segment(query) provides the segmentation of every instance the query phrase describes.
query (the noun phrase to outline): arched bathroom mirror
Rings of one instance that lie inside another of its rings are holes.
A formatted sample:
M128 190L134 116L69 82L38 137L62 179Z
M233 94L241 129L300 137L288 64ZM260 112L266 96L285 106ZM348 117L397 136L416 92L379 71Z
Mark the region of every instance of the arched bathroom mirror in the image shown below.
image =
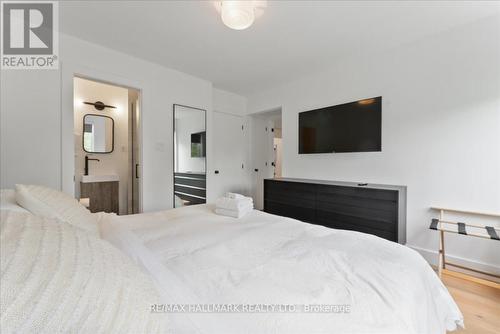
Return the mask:
M174 207L176 208L189 205L193 205L206 203L206 146L206 110L178 104L173 104L173 139L174 147L173 151L174 155L174 173L173 177L174 181Z

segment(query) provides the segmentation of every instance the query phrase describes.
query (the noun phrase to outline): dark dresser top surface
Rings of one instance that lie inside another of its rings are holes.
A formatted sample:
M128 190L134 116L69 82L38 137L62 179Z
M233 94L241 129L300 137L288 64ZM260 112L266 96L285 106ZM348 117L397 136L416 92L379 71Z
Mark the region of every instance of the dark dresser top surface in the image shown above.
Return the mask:
M288 182L307 183L314 184L331 185L353 187L360 188L379 189L401 191L406 191L406 186L394 185L376 184L374 183L358 182L334 181L330 180L317 180L311 179L291 178L283 177L281 178L270 178L265 180L277 181Z

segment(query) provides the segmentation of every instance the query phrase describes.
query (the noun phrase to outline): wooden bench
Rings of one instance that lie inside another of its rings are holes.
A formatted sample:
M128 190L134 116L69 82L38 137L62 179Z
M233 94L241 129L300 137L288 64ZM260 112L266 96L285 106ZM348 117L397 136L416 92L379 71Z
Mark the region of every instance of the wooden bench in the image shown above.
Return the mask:
M462 214L470 216L481 216L495 219L497 217L500 224L500 214L452 209L440 207L431 207L431 209L439 212L439 218L433 218L429 227L430 229L439 231L439 250L438 273L441 278L442 272L455 276L455 272L446 269L446 265L478 273L490 277L494 277L500 280L500 275L489 273L454 263L446 261L445 242L444 237L445 233L451 233L460 234L466 236L488 239L496 241L500 241L500 228L495 226L480 225L476 223L468 222L463 222L446 219L445 215L450 213L457 214ZM495 287L500 287L498 283L492 282Z

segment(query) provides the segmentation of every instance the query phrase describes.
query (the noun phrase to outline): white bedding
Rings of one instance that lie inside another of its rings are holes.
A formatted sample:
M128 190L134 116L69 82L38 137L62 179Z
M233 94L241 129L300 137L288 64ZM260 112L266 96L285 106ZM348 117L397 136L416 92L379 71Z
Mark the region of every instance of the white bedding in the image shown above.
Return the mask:
M294 304L297 311L307 304L348 305L349 313L215 313L165 314L172 319L173 333L289 333L443 333L463 325L463 316L446 289L431 268L418 253L404 246L362 233L330 229L256 211L240 219L217 216L210 205L200 205L160 212L118 217L108 225L108 236L114 235L114 244L137 259L156 279L163 293L165 304Z
M60 220L38 217L29 213L18 212L11 210L0 210L0 323L1 333L95 333L134 333L165 333L167 329L167 320L149 312L151 304L160 302L160 297L156 290L150 277L146 275L121 252L106 242L85 231Z

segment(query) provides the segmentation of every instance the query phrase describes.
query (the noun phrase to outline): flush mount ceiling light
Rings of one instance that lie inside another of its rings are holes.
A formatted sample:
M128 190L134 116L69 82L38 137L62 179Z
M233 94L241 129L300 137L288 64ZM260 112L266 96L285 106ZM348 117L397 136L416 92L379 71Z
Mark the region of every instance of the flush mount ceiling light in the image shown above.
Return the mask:
M255 17L259 15L260 11L256 13L256 9L259 9L267 6L267 1L249 1L225 0L219 2L217 6L220 12L223 23L227 26L232 29L239 30L243 30L249 27L254 23Z

